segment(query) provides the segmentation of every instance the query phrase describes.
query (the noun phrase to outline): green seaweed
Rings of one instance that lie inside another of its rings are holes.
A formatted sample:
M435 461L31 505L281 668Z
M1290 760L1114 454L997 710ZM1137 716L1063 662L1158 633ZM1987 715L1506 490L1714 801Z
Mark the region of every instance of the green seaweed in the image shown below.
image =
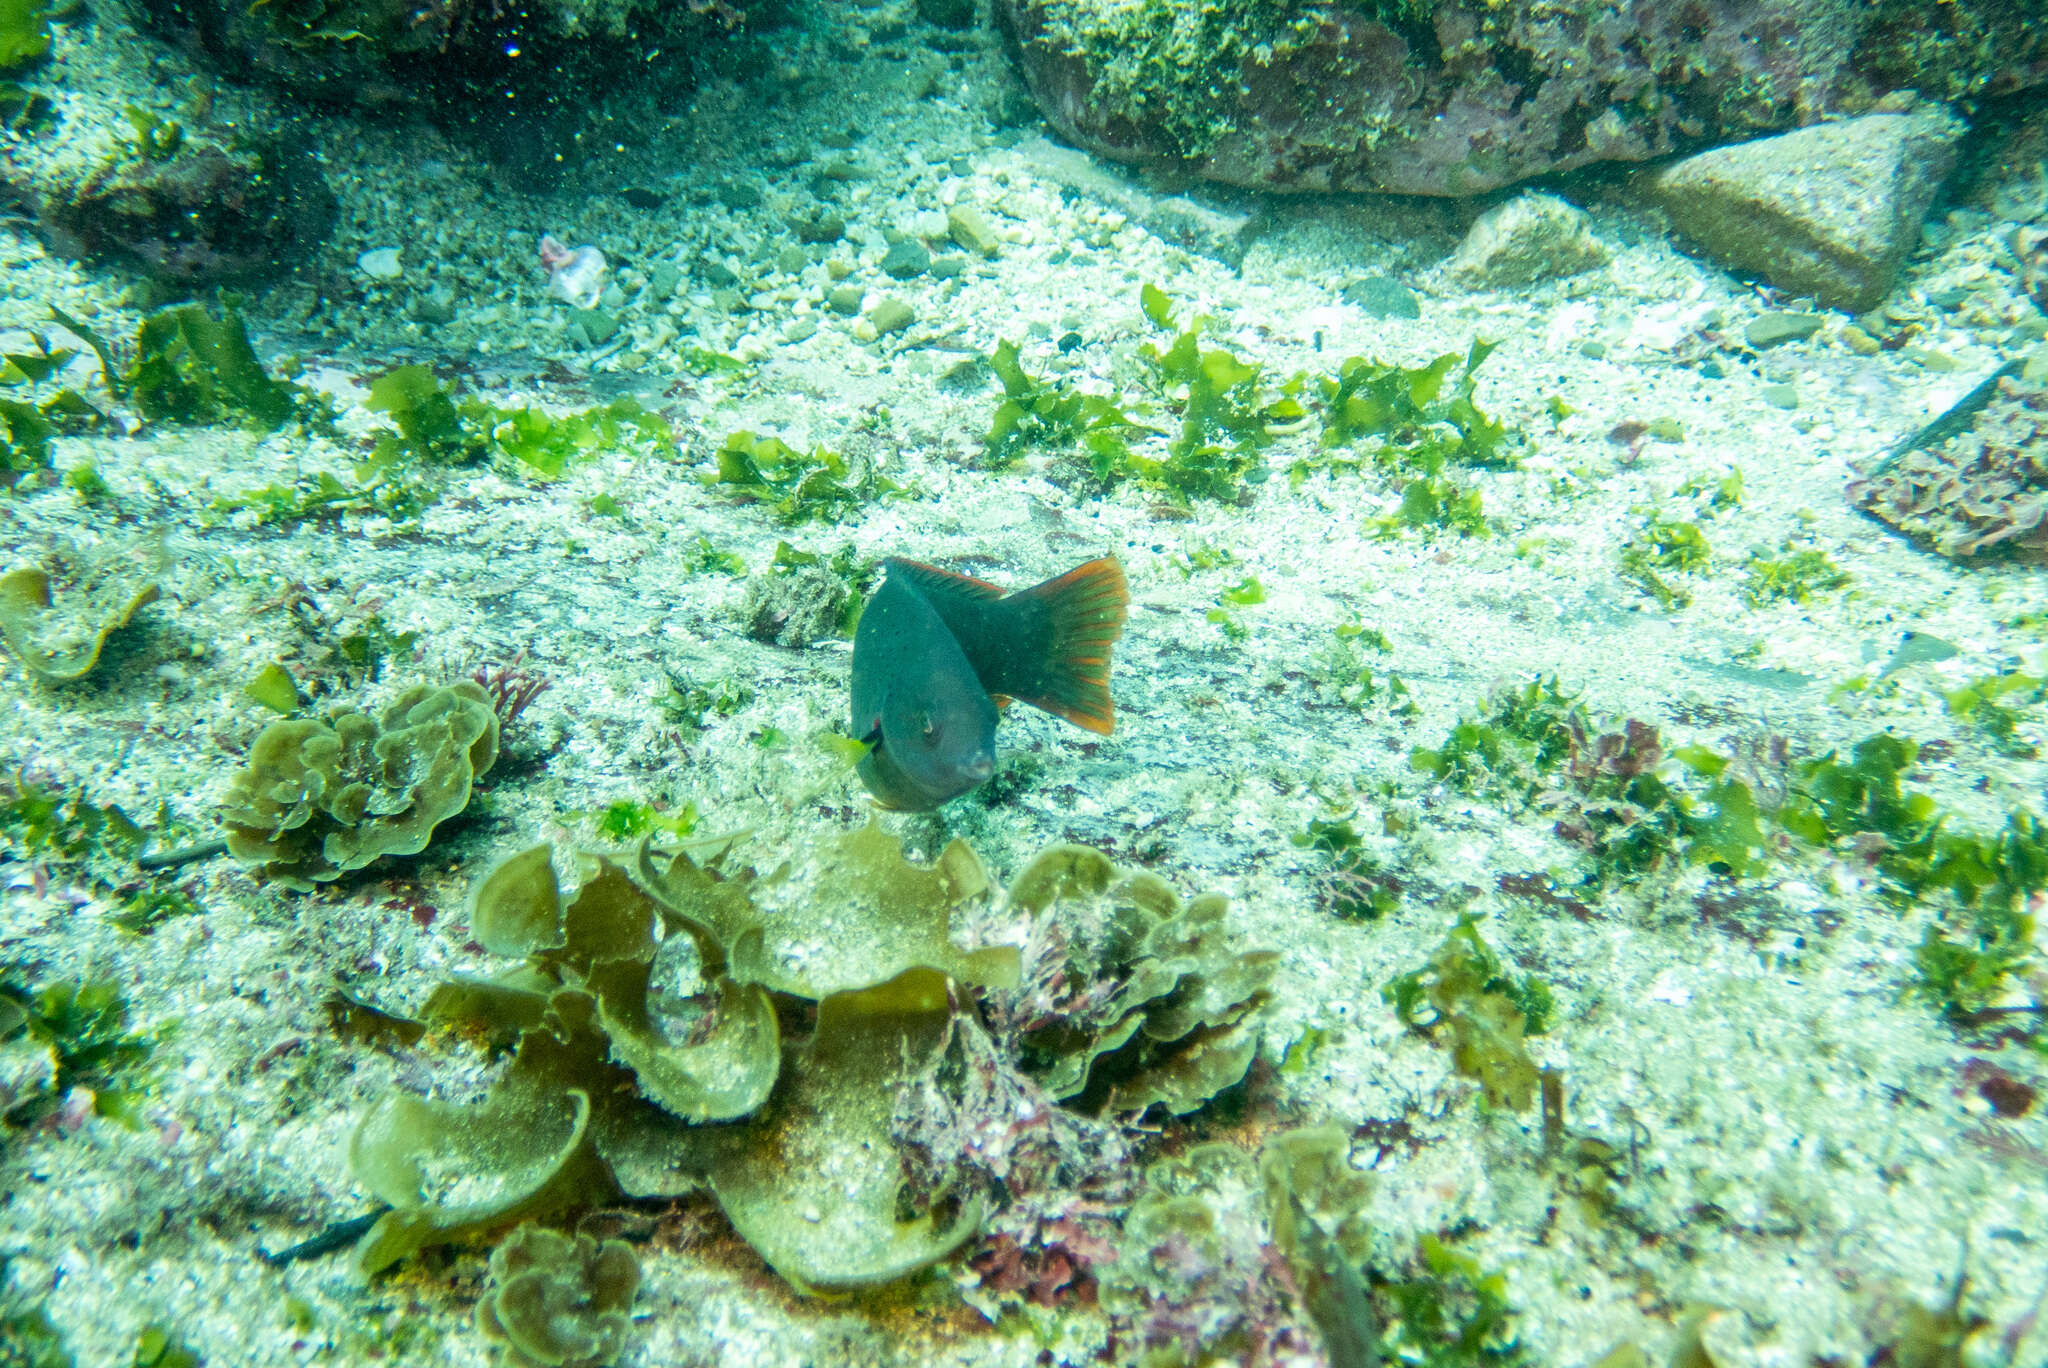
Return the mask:
M1334 915L1349 920L1376 920L1399 907L1403 881L1367 848L1348 817L1337 819L1310 818L1305 831L1290 836L1292 845L1318 853L1323 865L1315 880L1320 900Z
M51 1115L74 1089L85 1089L90 1096L92 1113L133 1128L138 1125L142 1092L148 1085L147 1064L162 1032L143 1034L129 1030L126 1000L112 980L56 980L35 988L26 985L18 966L0 966L0 1040L18 1034L49 1054L48 1086L22 1098L6 1098L0 1120L11 1126L29 1125Z
M53 7L45 0L0 0L0 70L11 70L39 60L47 54L51 43L49 20Z
M1807 603L1818 595L1839 591L1851 583L1851 576L1840 568L1824 551L1787 542L1774 557L1758 551L1744 564L1745 580L1741 591L1747 603L1758 607L1777 602Z
M841 521L875 501L901 493L900 487L869 465L856 479L844 457L823 447L815 447L807 454L798 452L777 438L740 430L727 435L716 455L717 468L710 481L748 500L765 505L776 520L784 526Z
M1685 586L1672 583L1666 576L1677 574L1696 575L1704 572L1712 562L1711 549L1697 524L1652 515L1618 553L1621 575L1667 609L1689 606L1692 594Z
M477 1325L485 1339L505 1346L509 1362L520 1368L599 1368L614 1361L623 1350L631 1327L628 1310L640 1283L640 1268L630 1246L618 1239L600 1242L586 1235L564 1235L528 1222L521 1225L492 1251L484 1294L477 1307Z
M1437 1234L1423 1234L1418 1246L1419 1268L1410 1276L1377 1289L1388 1313L1384 1326L1386 1354L1391 1361L1423 1368L1517 1368L1535 1362L1516 1329L1504 1274L1486 1271L1473 1257L1453 1249Z
M146 318L137 329L134 355L123 373L120 387L150 420L202 424L236 418L260 430L273 431L295 418L313 414L319 405L309 390L269 375L249 342L240 314L226 306L217 318L199 303L168 308Z
M162 531L107 546L88 556L69 547L57 547L42 565L21 568L0 576L0 637L32 673L47 683L74 683L95 670L109 636L128 625L136 612L159 597L158 579L170 564Z
M133 1368L201 1368L201 1360L192 1350L161 1325L149 1325L138 1333L132 1361Z
M155 113L132 103L125 106L125 116L133 131L132 147L142 161L167 161L174 157L184 144L184 130L177 122L165 119Z
M75 1362L62 1337L41 1306L18 1308L0 1304L0 1364L7 1368L74 1368ZM0 1264L0 1272L4 1272L4 1264Z
M1969 723L1986 736L2001 753L2016 758L2033 758L2039 749L2017 735L2024 710L2048 698L2048 677L2014 670L1978 679L1943 695L1948 714Z
M487 694L473 682L463 681L441 688L416 684L399 695L375 718L347 705L320 719L292 719L270 723L251 746L247 766L235 776L221 802L229 852L255 876L301 892L365 866L383 855L417 855L429 842L437 825L464 810L476 779L488 771L497 758L499 722Z
M1246 496L1245 480L1281 428L1297 423L1306 413L1297 396L1303 383L1299 376L1284 383L1275 397L1264 393L1261 365L1245 362L1226 350L1201 347L1200 333L1208 320L1196 319L1164 349L1149 341L1140 346L1139 357L1150 373L1150 382L1165 404L1179 413L1181 427L1169 440L1164 461L1131 453L1121 474L1184 501L1204 498L1226 503Z
M1569 757L1586 729L1586 717L1577 695L1563 691L1555 677L1533 679L1524 685L1499 689L1489 698L1478 716L1460 720L1437 748L1417 748L1410 754L1410 767L1473 796L1498 796L1522 804L1534 796L1544 777Z
M984 460L991 468L1004 469L1016 465L1029 450L1040 449L1062 452L1079 447L1098 483L1110 486L1131 461L1129 434L1142 428L1123 411L1120 396L1087 393L1068 381L1048 382L1028 375L1020 364L1017 345L1006 341L999 344L988 363L1004 387L1005 397L996 409L984 441Z
M1524 1043L1525 1036L1542 1034L1549 1029L1555 1005L1548 987L1536 977L1511 973L1479 934L1477 918L1463 913L1425 965L1390 979L1380 993L1406 1027L1429 1034L1442 1027L1449 1035L1455 1071L1478 1082L1492 1104L1525 1111L1535 1099L1539 1072Z

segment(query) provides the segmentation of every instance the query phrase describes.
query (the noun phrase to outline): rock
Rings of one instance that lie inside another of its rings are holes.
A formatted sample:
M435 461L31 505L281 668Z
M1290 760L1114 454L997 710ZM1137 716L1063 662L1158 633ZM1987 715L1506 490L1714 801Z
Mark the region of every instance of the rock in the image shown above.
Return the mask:
M976 16L976 0L916 0L916 12L921 20L936 27L958 30L973 28Z
M999 251L1000 240L984 214L973 205L955 205L948 210L948 225L951 239L962 248L992 258Z
M404 271L401 256L401 248L385 247L362 252L357 259L357 268L365 275L375 280L389 282L402 278Z
M907 280L922 274L932 265L931 253L921 244L913 239L906 238L893 244L888 250L880 264L881 271L897 280Z
M1881 349L1881 344L1862 328L1852 324L1844 327L1840 335L1843 342L1852 352L1864 356L1877 355Z
M1553 195L1523 194L1483 213L1442 269L1445 280L1467 288L1504 288L1573 275L1603 265L1611 258L1607 248L1592 235L1588 218L1580 209Z
M71 256L120 260L137 267L154 280L183 289L216 284L256 282L286 272L325 237L331 227L337 206L314 158L251 132L230 142L187 131L174 154L154 159L120 156L94 167L36 155L32 146L0 163L0 181L32 209L54 250Z
M1705 152L1660 170L1648 179L1649 194L1668 214L1675 231L1705 255L1734 272L1758 276L1781 290L1815 299L1826 307L1861 313L1876 306L1891 289L1899 264L1919 241L1923 216L1953 163L1962 123L1943 112L1925 110L1913 113L1868 115Z
M849 317L858 313L864 296L864 291L860 286L853 284L843 284L830 291L826 298L826 303L835 313Z
M1799 395L1795 384L1788 382L1778 382L1762 385L1759 392L1766 403L1783 410L1794 410L1799 404Z
M713 198L729 210L742 211L760 207L764 199L761 189L751 181L732 180L721 183L713 190Z
M838 242L845 235L845 222L838 214L828 211L824 211L812 216L802 216L791 219L789 226L800 242L811 244L826 244Z
M1200 0L994 0L1036 105L1063 139L1104 156L1220 182L1257 188L1467 195L1600 162L1644 160L1808 123L1830 108L1866 110L1881 93L1908 87L1947 101L2048 82L2048 32L2035 5L2005 0L1801 0L1633 0L1334 0L1313 6L1225 5Z
M1760 350L1771 348L1786 342L1807 340L1820 331L1827 321L1827 316L1819 313L1774 311L1762 315L1748 324L1744 331L1745 338L1749 345Z
M1257 226L1256 216L1242 210L1206 203L1182 194L1161 194L1146 188L1104 166L1088 154L1036 136L1017 145L1008 156L1011 163L1116 210L1163 241L1218 259L1234 268L1239 267Z
M965 257L955 255L935 258L931 263L930 274L937 279L955 279L965 276L967 265Z
M915 312L909 304L895 297L888 297L880 301L869 311L868 319L878 335L886 335L904 330L915 321Z
M1341 291L1342 298L1370 317L1416 319L1420 317L1419 301L1412 290L1387 277L1370 277L1348 283Z

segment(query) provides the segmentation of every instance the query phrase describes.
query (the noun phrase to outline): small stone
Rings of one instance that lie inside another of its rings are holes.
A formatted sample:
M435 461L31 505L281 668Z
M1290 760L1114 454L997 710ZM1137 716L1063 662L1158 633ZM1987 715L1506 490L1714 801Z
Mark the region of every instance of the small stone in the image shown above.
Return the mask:
M801 247L785 246L777 255L775 264L777 269L786 275L798 275L810 264L810 258Z
M1826 324L1827 316L1819 313L1776 311L1763 314L1748 324L1743 332L1749 345L1760 350L1777 346L1790 341L1804 341L1818 333Z
M835 282L844 280L853 273L854 268L852 264L843 258L835 256L827 260L825 264L828 277Z
M707 256L697 263L697 273L704 282L715 289L734 287L739 283L739 276L721 261Z
M413 302L411 314L414 319L425 324L437 326L453 322L457 312L454 294L451 288L442 286L418 296Z
M366 251L357 258L358 269L370 278L381 281L396 281L405 274L401 258L401 248L385 247Z
M1955 359L1944 352L1916 345L1909 345L1903 349L1903 355L1927 370L1939 373L1950 373L1958 370L1958 364Z
M735 211L757 208L763 203L763 192L754 184L744 181L727 181L714 190L714 197L727 208Z
M585 345L592 347L601 346L615 336L619 327L619 321L616 315L604 309L570 309L572 335L579 330L585 340Z
M843 284L830 291L826 298L826 303L834 312L844 316L853 316L859 312L864 295L863 287L853 284Z
M948 226L951 239L963 249L991 257L999 250L1000 240L985 215L973 205L955 205L948 212Z
M1581 355L1589 359L1597 360L1604 359L1608 353L1608 348L1605 343L1595 340L1590 340L1581 344L1579 350Z
M1877 354L1881 349L1879 342L1859 326L1853 324L1844 326L1840 333L1841 340L1851 351L1859 355L1868 356Z
M882 299L868 313L867 321L871 322L878 336L891 334L908 328L915 320L915 312L909 304L893 296Z
M1775 383L1762 386L1760 392L1763 399L1772 406L1784 410L1792 410L1798 406L1799 398L1796 386L1791 383Z
M720 311L729 314L735 314L747 311L747 298L735 289L721 288L711 291L711 300L714 307Z
M834 213L826 212L818 215L793 218L789 225L800 242L811 244L826 244L840 241L845 236L845 224L843 218Z
M793 344L805 341L816 333L819 325L814 315L805 314L791 319L781 330L785 342Z
M1610 258L1609 250L1592 235L1589 218L1575 206L1553 195L1525 193L1482 214L1443 269L1447 278L1470 289L1512 287L1573 275L1604 265Z
M1419 301L1413 291L1390 278L1381 276L1365 278L1351 282L1344 286L1341 293L1343 299L1370 317L1416 319L1420 317Z
M955 279L965 275L967 264L966 259L956 254L932 259L929 273L936 279Z
M859 342L866 343L875 341L879 334L874 324L867 318L857 318L853 323L850 330L854 338Z
M924 273L930 266L932 261L931 254L922 244L913 239L907 238L896 243L889 248L881 263L881 268L884 273L898 280L907 280Z
M645 294L652 301L665 301L675 293L682 280L683 272L680 266L673 262L662 261L649 268Z

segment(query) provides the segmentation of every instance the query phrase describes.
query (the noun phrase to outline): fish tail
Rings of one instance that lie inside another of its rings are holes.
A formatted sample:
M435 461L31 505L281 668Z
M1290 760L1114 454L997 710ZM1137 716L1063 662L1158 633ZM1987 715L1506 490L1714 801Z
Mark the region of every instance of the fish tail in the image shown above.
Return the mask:
M1121 564L1113 557L1103 557L1012 596L1010 601L1042 618L1048 628L1049 652L1031 690L1018 692L1018 698L1093 732L1108 735L1114 727L1114 707L1108 686L1111 646L1120 634L1128 612L1128 590Z

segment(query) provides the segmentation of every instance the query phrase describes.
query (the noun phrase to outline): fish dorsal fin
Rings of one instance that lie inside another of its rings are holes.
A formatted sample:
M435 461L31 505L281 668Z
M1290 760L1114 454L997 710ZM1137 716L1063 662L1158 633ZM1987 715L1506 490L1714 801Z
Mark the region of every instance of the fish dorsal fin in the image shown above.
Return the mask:
M903 574L921 591L929 595L964 597L977 600L992 600L1004 597L1007 591L990 583L923 563L890 556L884 562L890 572Z
M1006 691L1022 701L1061 717L1089 731L1108 735L1114 728L1114 707L1108 686L1111 646L1120 634L1128 613L1128 588L1120 563L1112 556L1087 562L1060 576L1010 596L1013 603L1045 624L1046 655L1030 678L1005 679Z

